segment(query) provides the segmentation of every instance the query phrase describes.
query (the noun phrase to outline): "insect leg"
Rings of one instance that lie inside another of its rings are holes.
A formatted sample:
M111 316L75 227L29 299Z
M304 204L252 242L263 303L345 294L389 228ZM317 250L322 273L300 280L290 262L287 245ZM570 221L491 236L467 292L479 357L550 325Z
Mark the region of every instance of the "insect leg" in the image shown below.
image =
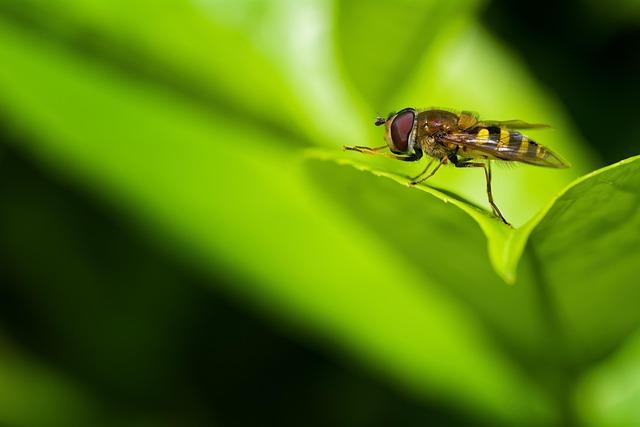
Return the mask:
M510 226L511 224L506 220L493 200L491 184L491 180L492 176L491 171L491 162L489 159L484 167L486 180L487 188L486 186L488 198L490 204L494 210L494 211L506 225Z
M344 151L355 151L363 153L372 154L387 148L387 145L382 145L384 146L377 147L355 146L343 146Z
M433 163L435 159L431 159L427 164L423 171L414 177L410 178L412 181L416 181L419 177L425 174L429 168Z
M435 168L425 177L418 180L413 180L408 184L412 186L413 186L423 182L434 175L443 164L447 163L448 159L449 158L445 157L441 159L441 160Z
M423 155L422 151L416 150L415 152L405 155L401 154L385 153L381 153L380 150L387 148L386 144L385 146L377 147L373 148L364 146L345 146L342 148L346 151L354 151L359 152L364 154L377 155L381 155L386 157L395 159L403 161L411 162L419 160Z
M385 153L385 156L388 157L403 161L411 162L419 160L423 155L422 151L416 150L415 152L408 155L401 155L389 154Z
M511 226L508 222L504 217L495 203L492 196L491 179L492 178L490 160L485 163L475 162L470 162L460 163L455 166L458 167L481 167L484 169L486 181L486 189L489 202L493 210L495 215L499 217L505 224Z

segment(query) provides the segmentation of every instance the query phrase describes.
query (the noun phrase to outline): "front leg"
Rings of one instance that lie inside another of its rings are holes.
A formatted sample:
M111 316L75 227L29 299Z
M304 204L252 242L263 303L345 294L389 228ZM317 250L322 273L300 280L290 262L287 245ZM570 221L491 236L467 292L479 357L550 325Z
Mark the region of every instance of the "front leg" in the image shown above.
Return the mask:
M379 152L384 149L388 147L386 146L377 147L373 148L364 146L344 146L342 150L349 151L354 151L365 154L376 155L380 155L398 160L410 162L416 161L420 159L423 154L421 150L415 150L413 153L403 154L385 153Z
M343 146L343 150L348 151L356 151L361 153L370 154L375 154L382 150L386 149L388 147L387 145L383 145L383 146L376 147L358 146Z

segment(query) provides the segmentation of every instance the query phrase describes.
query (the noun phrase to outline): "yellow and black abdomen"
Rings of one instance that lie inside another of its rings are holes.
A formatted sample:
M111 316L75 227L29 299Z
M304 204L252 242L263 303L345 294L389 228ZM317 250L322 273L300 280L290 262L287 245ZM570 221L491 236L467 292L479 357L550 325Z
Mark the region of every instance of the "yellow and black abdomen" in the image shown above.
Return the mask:
M550 150L532 140L518 131L506 128L506 127L491 126L487 127L478 127L469 131L475 136L468 142L481 151L497 159L509 161L517 161L534 165L558 168L564 168L569 166L566 162Z

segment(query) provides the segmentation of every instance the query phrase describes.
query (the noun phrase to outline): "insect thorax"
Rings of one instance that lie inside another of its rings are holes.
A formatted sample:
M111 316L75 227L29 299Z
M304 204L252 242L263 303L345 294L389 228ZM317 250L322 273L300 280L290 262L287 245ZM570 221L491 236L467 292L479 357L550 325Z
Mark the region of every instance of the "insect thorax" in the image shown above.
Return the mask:
M426 135L418 135L417 141L416 141L424 153L429 156L437 159L441 159L448 156L451 150L449 149L435 138L434 136Z

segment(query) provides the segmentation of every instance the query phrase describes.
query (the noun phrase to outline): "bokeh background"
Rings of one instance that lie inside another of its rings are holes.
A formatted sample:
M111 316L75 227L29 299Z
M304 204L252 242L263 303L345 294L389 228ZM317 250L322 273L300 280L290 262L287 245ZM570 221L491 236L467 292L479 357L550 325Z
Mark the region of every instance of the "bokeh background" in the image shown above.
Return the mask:
M554 129L530 135L568 159L574 167L560 171L529 167L495 170L494 191L499 205L516 226L524 223L575 177L638 153L637 101L640 97L640 2L468 0L441 1L219 0L0 0L0 425L5 426L472 426L640 426L640 344L635 320L617 324L614 335L595 313L568 348L535 281L523 279L510 288L490 269L484 236L469 217L425 194L318 157L354 158L340 149L343 144L379 146L383 138L372 119L401 108L438 106L479 111L484 118L551 123ZM444 170L433 184L486 206L481 171ZM410 173L422 168L382 159L358 159L384 170ZM521 269L540 269L526 259Z

